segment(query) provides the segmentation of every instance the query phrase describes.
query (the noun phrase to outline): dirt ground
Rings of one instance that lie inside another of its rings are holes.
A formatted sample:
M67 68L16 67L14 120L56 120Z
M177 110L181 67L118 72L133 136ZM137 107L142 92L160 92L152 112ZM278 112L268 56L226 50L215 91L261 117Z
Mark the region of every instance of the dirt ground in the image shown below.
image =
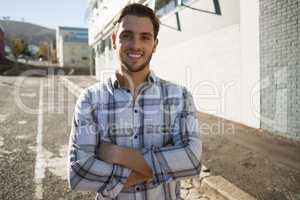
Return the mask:
M200 113L199 116L201 126L203 142L203 164L210 169L213 175L220 175L259 200L300 200L300 142L278 137L261 130L250 128L246 126L229 121L206 114Z

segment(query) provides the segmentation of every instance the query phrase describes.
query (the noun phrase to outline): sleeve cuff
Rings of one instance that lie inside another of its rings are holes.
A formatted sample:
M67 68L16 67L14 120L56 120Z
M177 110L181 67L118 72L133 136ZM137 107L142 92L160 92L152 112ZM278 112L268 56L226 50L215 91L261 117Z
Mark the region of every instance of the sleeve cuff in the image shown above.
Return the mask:
M131 172L131 169L125 168L121 166L117 165L114 165L113 173L109 185L113 185L114 186L110 189L109 190L107 186L101 193L101 196L105 197L114 198L120 193L124 186Z
M154 185L157 185L161 183L159 176L162 176L163 172L160 172L158 166L159 168L154 151L154 146L149 147L151 148L147 148L143 149L143 156L145 160L152 170L153 172L153 177L150 183Z

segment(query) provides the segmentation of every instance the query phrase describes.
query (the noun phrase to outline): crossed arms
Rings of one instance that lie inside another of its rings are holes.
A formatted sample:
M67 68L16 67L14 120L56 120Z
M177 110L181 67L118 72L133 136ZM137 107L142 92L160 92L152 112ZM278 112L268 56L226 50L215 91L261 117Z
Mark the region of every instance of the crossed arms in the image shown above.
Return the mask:
M180 114L175 119L175 125L172 131L172 146L160 147L151 146L135 152L140 154L143 158L150 170L151 177L137 173L137 167L136 169L114 160L109 161L102 157L101 160L101 144L99 149L100 134L98 134L97 125L92 114L93 106L91 99L92 93L87 89L80 95L75 108L74 117L70 139L70 150L69 154L68 179L71 189L76 190L95 191L106 197L114 198L120 193L122 189L143 181L151 181L152 184L157 185L171 181L178 180L198 175L200 173L201 165L200 159L201 157L201 143L195 106L191 95L184 89L184 108ZM114 155L110 158L116 158Z

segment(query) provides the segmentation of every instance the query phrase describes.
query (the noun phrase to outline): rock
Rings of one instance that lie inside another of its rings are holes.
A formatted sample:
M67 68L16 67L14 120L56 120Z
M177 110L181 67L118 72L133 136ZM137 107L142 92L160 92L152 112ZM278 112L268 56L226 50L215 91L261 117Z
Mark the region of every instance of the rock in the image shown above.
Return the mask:
M210 198L208 196L204 195L203 195L199 198L197 199L200 200L210 200Z
M194 189L194 188L190 190L188 195L186 199L189 200L194 200L200 198L202 196L200 192L196 189Z
M202 168L202 172L208 172L206 173L210 172L210 169L204 166Z
M201 185L200 179L198 178L193 178L192 180L192 184L194 188L199 189Z
M185 189L189 189L193 187L191 183L190 184L190 180L183 180L185 181L181 181L181 188Z
M204 178L210 176L210 173L208 172L201 172L199 176L200 181Z
M180 193L181 191L180 195L182 199L185 199L189 193L189 191L185 189L181 189Z

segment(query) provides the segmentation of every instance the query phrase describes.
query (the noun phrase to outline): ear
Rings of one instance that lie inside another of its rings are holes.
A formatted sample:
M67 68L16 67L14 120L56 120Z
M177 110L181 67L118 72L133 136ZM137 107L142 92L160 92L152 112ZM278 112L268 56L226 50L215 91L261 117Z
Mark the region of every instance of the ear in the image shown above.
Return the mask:
M111 36L112 44L112 46L115 50L116 48L116 34L114 31Z
M158 44L158 39L156 37L153 50L153 54L155 52Z

